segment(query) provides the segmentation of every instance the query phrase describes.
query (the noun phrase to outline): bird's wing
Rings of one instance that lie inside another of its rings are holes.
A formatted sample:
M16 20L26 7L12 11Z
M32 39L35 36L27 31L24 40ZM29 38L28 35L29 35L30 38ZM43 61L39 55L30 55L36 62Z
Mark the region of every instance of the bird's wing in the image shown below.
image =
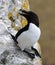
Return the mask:
M18 31L15 36L16 40L18 36L23 32L27 30L28 30L29 26L29 24L27 25L23 28Z

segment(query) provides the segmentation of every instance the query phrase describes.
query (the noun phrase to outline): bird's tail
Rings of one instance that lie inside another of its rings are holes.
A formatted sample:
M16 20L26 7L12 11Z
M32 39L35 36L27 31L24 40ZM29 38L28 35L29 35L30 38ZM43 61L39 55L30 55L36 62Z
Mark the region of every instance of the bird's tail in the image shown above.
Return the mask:
M21 49L19 46L18 44L17 46L18 42L15 37L16 36L14 36L10 33L9 33L16 44L15 45L18 50L22 50Z

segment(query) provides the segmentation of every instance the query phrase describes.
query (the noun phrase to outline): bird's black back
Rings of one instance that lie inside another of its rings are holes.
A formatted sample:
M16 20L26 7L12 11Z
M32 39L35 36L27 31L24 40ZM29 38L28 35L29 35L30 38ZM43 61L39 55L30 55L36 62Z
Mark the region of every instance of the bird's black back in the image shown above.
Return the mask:
M31 23L32 23L36 25L38 28L39 26L39 20L37 14L33 13L35 12L30 11L26 12L27 11L22 11L26 13L21 15L23 16L27 19L28 23L25 27L18 31L16 35L15 36L16 40L18 36L23 32L27 30L28 30L30 22Z
M25 31L28 30L29 26L29 24L27 25L23 28L18 31L15 36L16 40L20 34Z
M21 10L23 13L20 14L25 17L27 19L28 23L25 27L21 29L16 33L15 37L12 37L14 41L16 41L19 35L23 32L27 30L28 30L30 22L31 23L32 23L36 25L38 28L39 26L39 20L37 14L33 13L35 12L29 11ZM24 13L26 14L23 14ZM11 34L11 36L12 36L12 35ZM14 40L14 38L15 38L15 39Z

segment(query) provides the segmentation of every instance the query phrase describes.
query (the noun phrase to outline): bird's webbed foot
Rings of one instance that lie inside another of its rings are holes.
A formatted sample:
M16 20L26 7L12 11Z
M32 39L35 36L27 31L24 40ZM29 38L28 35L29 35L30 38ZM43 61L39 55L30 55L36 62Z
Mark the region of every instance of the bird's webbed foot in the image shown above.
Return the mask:
M35 54L33 53L31 53L24 49L23 52L24 52L33 60L35 58Z

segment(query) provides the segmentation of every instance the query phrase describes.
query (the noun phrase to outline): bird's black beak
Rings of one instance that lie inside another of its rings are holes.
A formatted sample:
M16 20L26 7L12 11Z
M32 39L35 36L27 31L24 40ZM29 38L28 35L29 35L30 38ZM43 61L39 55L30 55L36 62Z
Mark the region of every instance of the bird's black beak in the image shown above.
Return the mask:
M19 12L19 14L25 17L28 13L26 10L20 9Z

